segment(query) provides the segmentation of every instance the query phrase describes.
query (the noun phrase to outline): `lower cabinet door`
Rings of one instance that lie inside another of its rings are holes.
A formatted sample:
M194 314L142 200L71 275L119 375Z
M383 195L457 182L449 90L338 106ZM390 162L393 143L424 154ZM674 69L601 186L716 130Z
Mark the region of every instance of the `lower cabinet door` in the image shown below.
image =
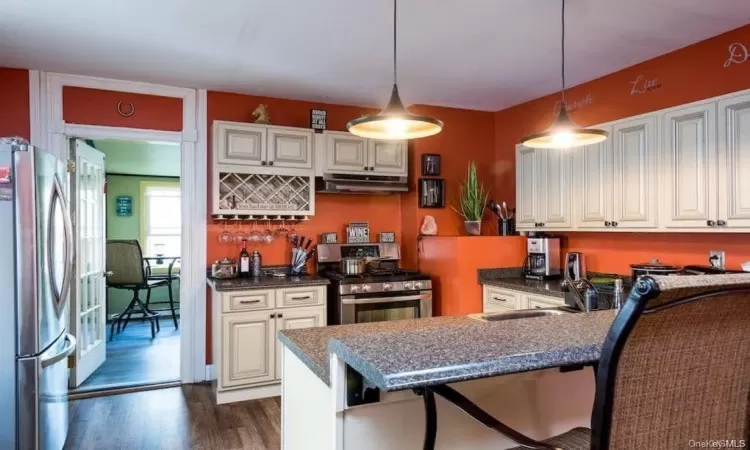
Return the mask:
M326 311L325 307L318 306L316 307L309 307L281 310L277 310L276 317L276 331L308 328L326 326ZM281 379L281 370L280 365L281 361L281 343L277 341L275 344L276 348L276 379Z
M222 387L231 387L276 380L276 344L275 334L276 324L273 311L261 311L259 312L235 313L225 314L222 318L222 348L221 377Z

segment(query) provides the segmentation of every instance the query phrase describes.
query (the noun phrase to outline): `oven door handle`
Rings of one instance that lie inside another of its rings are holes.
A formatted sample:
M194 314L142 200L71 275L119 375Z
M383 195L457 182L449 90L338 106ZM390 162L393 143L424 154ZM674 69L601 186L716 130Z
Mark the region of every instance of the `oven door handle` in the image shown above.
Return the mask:
M422 294L420 295L412 295L402 296L386 297L364 298L355 298L352 296L342 296L342 304L372 304L394 302L401 302L419 300L427 300L431 298L431 294Z

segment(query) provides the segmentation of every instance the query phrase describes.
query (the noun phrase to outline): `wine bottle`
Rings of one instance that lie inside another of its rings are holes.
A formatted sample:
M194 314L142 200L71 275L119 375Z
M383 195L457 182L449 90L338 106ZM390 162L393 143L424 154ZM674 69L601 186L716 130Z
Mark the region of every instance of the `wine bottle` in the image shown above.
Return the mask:
M250 276L250 256L246 248L247 241L243 239L243 246L239 256L239 266L238 275L241 277L246 277Z

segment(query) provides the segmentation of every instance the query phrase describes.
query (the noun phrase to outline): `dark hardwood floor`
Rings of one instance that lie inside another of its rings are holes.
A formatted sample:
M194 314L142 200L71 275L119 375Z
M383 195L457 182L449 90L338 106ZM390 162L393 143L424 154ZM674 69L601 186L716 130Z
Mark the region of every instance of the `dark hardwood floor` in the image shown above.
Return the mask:
M171 317L164 317L160 319L161 329L152 340L149 321L131 320L126 329L115 336L113 340L107 342L107 352L105 362L77 389L71 392L77 392L102 389L106 387L161 383L175 381L179 381L180 349L180 342L179 331L174 328Z
M112 450L116 449L139 450L182 450L280 449L280 397L220 405L216 405L210 384L194 384L181 387L79 400L70 403L70 429L64 450Z

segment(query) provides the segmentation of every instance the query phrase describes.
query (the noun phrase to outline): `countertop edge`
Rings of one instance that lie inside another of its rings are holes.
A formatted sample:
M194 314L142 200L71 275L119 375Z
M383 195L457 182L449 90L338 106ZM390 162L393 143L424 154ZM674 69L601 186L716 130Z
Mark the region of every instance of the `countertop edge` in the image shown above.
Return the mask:
M324 367L322 367L311 358L307 354L305 351L298 346L283 333L283 331L279 331L277 334L277 339L287 348L293 353L322 381L327 385L330 386L330 370L329 365L324 363ZM327 356L331 356L328 352Z
M274 278L278 281L264 285L249 285L234 287L217 287L216 281L238 280L238 278L230 279L215 279L208 277L207 280L207 285L213 290L217 292L229 292L244 291L266 289L277 289L293 287L318 286L326 286L330 284L330 280L326 278L317 278L306 280L296 281L288 280L284 278Z
M344 343L337 339L330 339L328 342L328 354L334 354L341 359L348 365L370 382L374 384L379 388L388 392L387 382L380 371L379 371L370 363L355 353Z
M480 280L480 284L485 285L498 287L506 289L520 291L534 294L551 296L552 297L564 298L565 294L560 290L553 290L542 287L537 288L515 284L502 279L486 279Z

